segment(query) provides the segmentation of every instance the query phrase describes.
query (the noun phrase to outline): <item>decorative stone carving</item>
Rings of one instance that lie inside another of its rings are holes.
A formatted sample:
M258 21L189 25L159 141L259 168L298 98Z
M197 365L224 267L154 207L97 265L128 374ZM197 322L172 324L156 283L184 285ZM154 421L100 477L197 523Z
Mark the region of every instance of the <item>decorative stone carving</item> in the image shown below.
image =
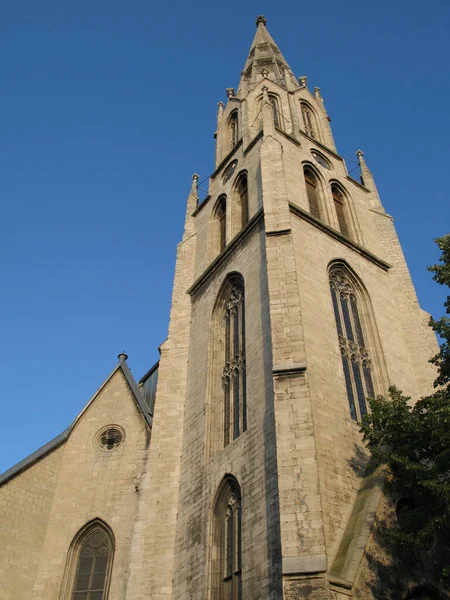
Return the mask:
M110 425L105 427L98 432L95 438L95 444L98 449L105 451L111 451L121 445L124 439L125 435L124 430L120 427L116 425Z
M83 546L79 555L84 557L108 555L109 553L109 547L108 542L106 538L102 532L98 530L93 533L83 545Z
M226 89L227 97L230 98L231 98L235 96L235 88L228 88Z
M299 81L300 87L307 87L308 79L308 77L306 76L301 76L300 78L299 76Z

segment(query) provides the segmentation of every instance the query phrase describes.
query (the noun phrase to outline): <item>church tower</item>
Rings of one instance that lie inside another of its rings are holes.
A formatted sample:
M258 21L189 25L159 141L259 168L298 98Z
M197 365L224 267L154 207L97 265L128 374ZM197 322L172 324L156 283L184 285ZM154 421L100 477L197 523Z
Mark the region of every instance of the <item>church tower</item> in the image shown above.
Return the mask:
M381 494L383 477L364 474L365 457L358 422L367 410L366 397L386 393L391 382L415 399L431 391L434 372L426 360L437 351L436 339L427 325L428 315L420 308L392 221L384 209L362 151L357 151L361 177L358 181L349 176L343 158L338 154L320 89L309 90L306 77L296 78L261 17L237 89L227 88L227 103L218 102L215 170L210 178L208 197L199 204L196 174L188 198L184 237L178 248L169 335L162 347L148 470L142 485L127 599L247 600L285 598L377 598L364 554Z
M320 89L309 90L306 77L296 78L261 17L237 89L227 88L227 104L218 103L215 169L210 177L208 197L199 202L197 175L193 175L182 240L178 246L168 338L160 347L160 360L136 383L124 355L70 427L1 476L0 594L1 600L300 600L402 600L444 598L433 585L433 553L427 550L417 565L401 565L377 537L379 516L393 521L402 504L387 485L383 471L371 471L358 423L367 411L367 397L386 393L392 383L414 399L431 393L435 373L428 361L438 350L427 314L420 308L391 217L385 212L362 151L357 151L361 180L350 177L335 145Z

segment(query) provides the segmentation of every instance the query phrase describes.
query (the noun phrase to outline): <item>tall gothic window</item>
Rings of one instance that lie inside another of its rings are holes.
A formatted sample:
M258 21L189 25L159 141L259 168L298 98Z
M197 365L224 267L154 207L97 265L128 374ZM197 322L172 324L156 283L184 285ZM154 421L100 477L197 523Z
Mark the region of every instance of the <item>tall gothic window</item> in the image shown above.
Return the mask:
M112 533L101 521L95 521L84 528L76 537L72 545L66 580L68 593L62 596L71 600L107 600L114 550L114 543Z
M238 142L239 138L239 130L238 111L236 110L231 113L229 121L230 134L231 148L234 148Z
M246 378L245 355L245 321L244 286L242 277L236 274L230 280L223 308L224 345L222 379L223 397L223 432L224 446L226 446L247 429L246 406Z
M319 191L318 181L316 176L311 168L305 166L304 171L305 179L307 195L309 206L310 214L316 218L320 219Z
M215 600L242 600L242 537L241 533L242 527L242 519L241 496L239 485L235 478L231 476L225 476L218 493L214 509L213 543L212 562L212 591L211 598Z
M344 196L342 192L336 184L333 184L331 187L336 213L340 230L343 235L350 238L350 234L346 218L345 209L344 205L345 201Z
M227 201L225 196L219 199L214 212L214 229L213 233L215 250L214 254L218 254L222 252L226 247L226 243L227 225L226 226Z
M240 225L243 229L247 223L249 219L248 196L248 179L246 173L242 173L239 177L237 182L236 189L239 200L240 218L241 222Z
M347 394L352 420L359 421L367 412L366 397L374 397L374 391L372 371L372 365L360 316L360 309L356 287L345 268L337 266L330 270L330 286L334 312L339 340Z
M306 102L301 102L301 107L304 129L307 135L314 139L318 139L317 127L315 117L312 110Z
M276 97L272 95L269 95L269 100L271 104L273 117L274 126L279 128L280 126L280 120L278 106L278 102Z

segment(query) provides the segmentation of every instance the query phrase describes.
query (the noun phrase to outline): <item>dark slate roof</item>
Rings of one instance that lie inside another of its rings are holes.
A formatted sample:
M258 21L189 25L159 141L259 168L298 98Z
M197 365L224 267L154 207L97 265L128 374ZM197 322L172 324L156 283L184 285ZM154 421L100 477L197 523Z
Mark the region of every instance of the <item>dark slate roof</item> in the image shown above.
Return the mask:
M0 475L0 486L23 471L49 453L64 443L68 438L77 422L88 407L107 383L120 368L134 396L136 403L148 426L152 428L152 418L139 388L126 362L126 355L122 354L119 357L119 363L104 382L94 395L80 414L75 419L67 429L24 459Z

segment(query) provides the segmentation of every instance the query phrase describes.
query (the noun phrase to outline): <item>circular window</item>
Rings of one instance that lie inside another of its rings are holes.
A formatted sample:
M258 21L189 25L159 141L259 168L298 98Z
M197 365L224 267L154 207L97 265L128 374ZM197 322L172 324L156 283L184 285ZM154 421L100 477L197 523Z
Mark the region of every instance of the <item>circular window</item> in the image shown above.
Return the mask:
M98 448L103 451L108 452L113 450L122 444L125 437L125 433L123 429L116 425L110 425L103 428L96 434L95 443Z
M226 168L223 174L223 183L226 183L232 176L237 166L238 162L237 160L233 160Z
M320 165L328 170L330 170L330 164L325 157L316 151L312 150L311 153L316 162L320 164Z

